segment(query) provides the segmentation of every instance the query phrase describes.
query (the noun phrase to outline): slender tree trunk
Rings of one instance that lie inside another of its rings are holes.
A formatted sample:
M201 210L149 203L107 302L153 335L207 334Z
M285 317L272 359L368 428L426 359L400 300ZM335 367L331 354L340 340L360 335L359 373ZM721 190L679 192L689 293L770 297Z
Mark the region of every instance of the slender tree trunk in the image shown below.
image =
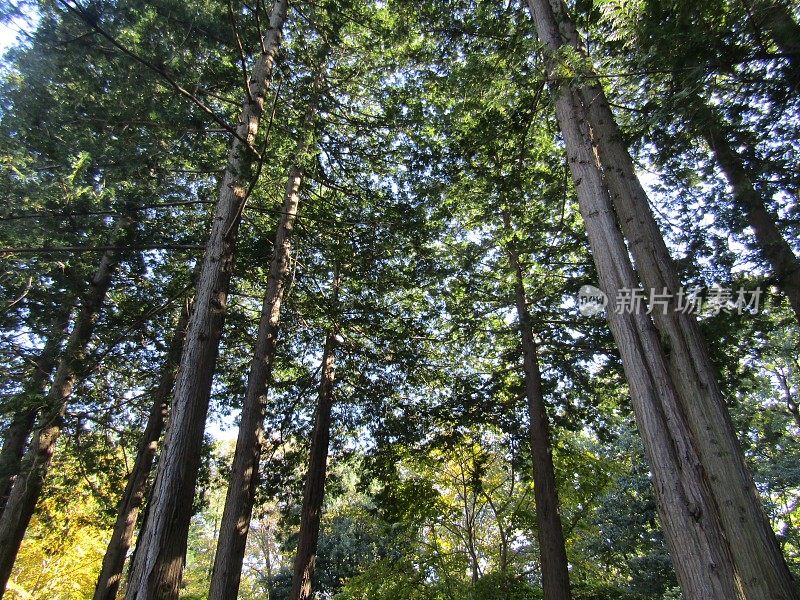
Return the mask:
M151 600L178 598L197 476L200 464L203 436L212 382L226 307L229 284L233 268L235 246L241 214L245 200L252 153L242 140L252 146L255 140L274 63L282 37L282 30L288 8L288 0L277 0L273 6L264 51L254 65L236 132L238 136L233 139L220 191L211 233L198 279L195 301L176 382L169 424L153 490L152 505L139 540L126 593L127 600Z
M279 332L281 307L289 270L292 234L300 200L300 189L304 175L302 167L295 165L290 168L286 189L284 205L276 232L274 251L270 267L267 288L262 306L261 317L240 420L238 436L217 545L209 597L213 600L224 600L238 594L242 566L258 480L260 456L263 444L263 427L267 398L267 389L271 375ZM301 141L299 156L303 154L304 145Z
M89 290L80 309L60 361L40 415L39 425L21 463L20 475L15 481L0 521L0 591L5 589L26 530L38 501L57 441L61 433L68 400L70 396L78 373L82 367L95 324L100 313L118 263L116 251L106 251L94 276ZM123 217L116 227L117 237L124 236L132 221L129 217Z
M134 464L118 507L118 514L109 544L104 557L100 575L93 596L94 600L115 600L121 580L124 564L133 536L138 516L146 494L147 482L157 450L157 444L162 432L167 415L177 369L181 357L190 311L190 302L185 302L181 312L167 352L158 385L153 392L153 402L144 431L140 440Z
M0 517L4 510L14 482L20 471L20 464L33 429L38 411L38 406L31 406L33 399L41 399L57 362L59 352L64 335L65 324L61 318L49 334L46 343L35 363L34 370L23 389L24 405L14 416L4 436L3 448L0 454Z
M608 310L609 325L623 359L623 365L630 388L633 408L651 470L661 523L669 546L678 579L687 598L726 600L739 597L740 591L729 548L723 532L719 512L693 444L691 431L669 371L659 337L649 317L642 312ZM618 290L638 288L638 284L605 184L597 167L589 129L580 100L567 86L556 83L554 93L557 118L565 140L569 165L575 183L581 212L600 279L600 287L614 299ZM540 39L552 50L561 46L561 36L548 0L529 0ZM555 65L549 64L548 73L553 74Z
M544 600L567 600L571 598L568 565L562 526L559 513L559 502L550 442L548 418L543 393L537 346L533 333L531 316L528 309L522 269L517 251L508 243L506 250L515 278L515 297L517 314L521 333L525 379L525 387L530 417L530 444L534 467L534 490L537 524L537 538L539 542ZM503 222L506 232L512 231L508 213L503 210Z
M735 575L745 597L782 599L797 598L790 573L762 507L750 473L744 461L723 396L697 324L692 316L676 309L675 300L679 292L679 279L663 238L651 211L648 198L638 179L631 159L602 88L594 81L580 86L577 91L580 103L575 107L587 122L589 138L596 148L595 162L605 178L616 213L645 287L658 293L666 292L673 297L666 311L653 310L655 322L664 343L669 373L692 435L691 439L709 482L724 534L722 541L727 541ZM545 43L552 52L565 43L582 52L582 47L562 0L530 0L550 23L554 35Z
M322 371L318 402L310 450L308 471L305 484L298 544L294 562L292 586L289 600L312 600L312 580L314 572L322 509L324 500L327 463L328 457L335 368L335 333L333 328L326 337L322 361Z
M761 255L770 265L778 287L786 296L800 324L800 261L789 244L783 236L775 220L768 210L763 198L756 190L743 158L731 145L718 116L699 97L694 104L696 110L687 115L693 129L701 135L711 149L733 192L736 207L744 212L753 231Z

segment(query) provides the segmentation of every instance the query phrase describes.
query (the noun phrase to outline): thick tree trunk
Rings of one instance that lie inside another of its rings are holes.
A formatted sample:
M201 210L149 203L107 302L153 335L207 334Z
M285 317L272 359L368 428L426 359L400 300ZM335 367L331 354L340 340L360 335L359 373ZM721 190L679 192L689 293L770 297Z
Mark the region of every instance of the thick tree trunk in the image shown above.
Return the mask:
M696 110L686 115L691 121L692 128L702 136L712 151L732 190L736 207L744 212L757 242L760 253L770 266L779 289L786 295L798 321L800 324L800 261L789 244L783 236L775 220L768 210L763 198L756 190L743 158L731 145L718 116L698 97L694 104Z
M258 480L260 455L263 443L263 427L267 398L267 390L272 370L279 333L281 306L287 282L291 251L291 238L297 213L304 170L297 164L290 169L286 188L284 205L276 232L274 248L255 346L240 421L236 447L219 534L209 596L213 600L225 600L238 594L242 566ZM300 141L298 156L304 153L304 143Z
M289 600L312 600L312 580L314 572L322 509L324 500L326 476L335 372L335 334L332 329L326 337L322 361L322 371L318 402L309 456L309 466L305 484L298 544L294 562L292 586Z
M181 312L167 352L158 385L153 392L153 403L150 410L147 423L141 437L134 464L118 507L118 514L109 544L105 553L100 575L93 595L94 600L115 600L121 580L124 564L134 533L138 516L146 494L148 480L156 453L158 441L162 433L174 385L177 367L180 362L190 311L190 302L185 302Z
M34 398L41 399L55 367L64 334L65 323L58 319L58 323L49 334L45 345L35 363L34 370L22 391L24 405L14 416L4 436L3 448L0 454L0 517L4 510L14 482L20 471L20 465L26 446L33 430L38 412L38 406L31 406L31 402Z
M633 312L609 310L607 319L622 357L636 419L651 469L661 522L671 553L677 576L686 597L720 600L740 597L740 590L729 547L723 532L720 514L694 446L690 428L666 361L659 337L648 315L638 311ZM638 284L605 184L597 167L589 129L580 98L565 85L556 88L556 113L566 144L569 165L575 182L580 207L602 288L611 298L615 298L618 290L638 288ZM540 38L552 51L561 45L561 37L548 0L529 0Z
M39 418L39 425L21 463L20 475L15 481L0 522L0 590L5 590L16 557L41 492L57 441L61 433L68 400L73 388L77 374L82 367L91 337L118 263L116 251L106 251L103 256L91 283L91 287L80 309L58 366ZM131 222L130 218L124 217L117 226L116 231L124 236Z
M515 279L515 301L522 341L525 387L530 418L530 444L534 467L534 494L541 565L544 600L567 600L571 598L568 564L560 514L554 466L551 451L548 419L543 392L537 345L533 335L531 316L528 309L522 269L517 251L508 243L506 250ZM503 211L504 230L511 231L511 225L508 213Z
M249 88L229 154L211 233L198 279L195 301L176 383L169 424L153 490L152 506L138 542L126 595L127 600L157 600L178 598L193 502L212 381L226 307L229 284L233 268L235 244L252 160L250 147L255 140L274 63L282 36L282 30L288 8L288 0L277 0L273 6L263 54L258 59L252 71Z
M576 107L584 116L588 125L588 135L596 147L595 159L608 185L615 210L645 287L660 294L665 291L673 297L666 311L654 311L654 319L664 344L669 373L692 435L691 439L708 479L724 533L733 561L733 569L745 597L782 599L797 598L788 568L765 515L737 439L699 328L691 315L676 310L675 301L679 291L678 275L650 208L649 200L640 183L602 88L593 78L591 83L580 86L577 91L581 103ZM576 31L561 0L531 0L550 21L554 35L546 42L550 50L556 50L564 43L582 51Z

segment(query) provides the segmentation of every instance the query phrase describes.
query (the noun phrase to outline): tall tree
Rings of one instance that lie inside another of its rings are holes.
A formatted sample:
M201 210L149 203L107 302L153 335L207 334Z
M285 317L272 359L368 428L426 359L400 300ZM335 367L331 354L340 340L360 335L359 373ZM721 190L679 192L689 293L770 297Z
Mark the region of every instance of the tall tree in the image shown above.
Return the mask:
M211 584L210 597L221 600L238 591L243 560L258 480L268 386L274 362L280 326L281 306L286 288L290 264L292 235L298 211L305 170L304 164L309 143L309 131L300 131L293 163L289 170L284 198L284 204L280 212L261 315L239 427L235 454L218 539ZM310 125L314 109L310 107L306 124Z
M62 430L66 408L77 376L83 366L96 321L99 317L119 261L119 252L116 247L103 253L100 263L75 318L72 331L67 342L39 417L39 423L21 464L21 474L15 481L0 521L0 589L5 589L22 540L39 498L55 447ZM130 217L124 217L116 224L113 245L123 245L133 221Z
M559 508L558 494L551 448L549 423L542 386L542 379L537 349L524 281L523 268L518 251L514 245L515 234L507 208L503 207L501 213L504 234L508 239L504 246L513 273L516 309L522 343L525 388L530 422L529 433L533 467L534 488L537 520L537 532L542 564L542 582L544 597L548 600L570 600L569 570Z
M313 591L312 586L322 511L325 495L325 486L330 435L331 415L334 399L335 357L335 347L338 335L333 325L325 339L323 350L318 402L316 409L309 453L308 471L306 475L300 519L300 527L294 563L290 600L311 600ZM337 304L340 276L337 269L334 274L333 288L331 302L334 310Z
M248 81L244 101L222 180L214 219L198 281L193 313L189 323L172 405L172 413L161 456L147 520L138 542L126 596L128 600L177 598L180 584L205 422L232 270L237 231L247 193L255 142L288 10L287 0L277 0L273 6L268 30L261 41L263 50L255 63Z
M672 350L667 354L659 348L658 355L666 364L677 402L675 408L682 417L687 445L696 448L699 474L708 478L706 505L710 511L702 514L718 518L715 544L726 544L726 540L749 540L745 543L728 543L724 558L729 570L722 574L714 598L738 594L787 598L796 598L788 569L759 503L756 491L735 437L729 416L699 331L691 316L674 309L663 312L654 311L656 324ZM678 278L649 206L647 197L636 175L602 88L596 83L583 83L573 93L567 86L560 92L557 101L560 125L569 145L583 145L589 173L593 170L599 189L607 183L613 205L606 208L612 221L608 226L616 231L617 221L631 244L631 250L643 283L656 293L678 294ZM533 0L529 3L539 33L552 57L565 47L581 52L580 42L563 4ZM687 594L698 582L696 577L701 565L688 566L692 554L674 537L671 546L680 582ZM629 286L604 288L616 299L618 290L633 289ZM634 394L633 373L629 363L625 368ZM573 168L573 175L578 186L587 182ZM565 130L574 127L576 135L571 141ZM706 484L700 481L691 492L698 493ZM584 122L585 132L577 131L578 122ZM591 214L584 213L588 232ZM599 262L597 247L592 243L595 259ZM618 338L624 361L626 354ZM599 180L601 170L606 182ZM609 228L603 236L613 235ZM598 263L601 280L604 275Z
M33 371L22 391L22 405L15 410L11 421L4 434L3 445L0 455L0 516L4 509L16 477L19 473L21 461L35 424L41 397L46 392L46 387L58 362L58 354L63 341L65 325L62 319L57 319L40 354L34 362Z
M152 392L152 404L145 427L142 433L133 466L119 504L116 521L104 557L94 594L94 600L115 600L121 582L123 568L133 537L140 509L145 499L148 480L156 454L158 441L161 436L168 413L170 400L174 385L177 368L181 358L186 329L191 311L191 301L187 300L183 304L171 339L157 387Z

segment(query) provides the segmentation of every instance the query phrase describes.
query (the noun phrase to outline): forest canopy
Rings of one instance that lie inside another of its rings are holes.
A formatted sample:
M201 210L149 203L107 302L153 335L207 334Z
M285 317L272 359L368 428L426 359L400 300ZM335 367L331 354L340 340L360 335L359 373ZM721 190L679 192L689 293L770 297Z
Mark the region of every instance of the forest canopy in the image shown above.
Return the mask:
M796 0L432 0L0 0L0 30L7 41L0 67L0 436L0 599L524 600L799 600L800 582L800 6Z

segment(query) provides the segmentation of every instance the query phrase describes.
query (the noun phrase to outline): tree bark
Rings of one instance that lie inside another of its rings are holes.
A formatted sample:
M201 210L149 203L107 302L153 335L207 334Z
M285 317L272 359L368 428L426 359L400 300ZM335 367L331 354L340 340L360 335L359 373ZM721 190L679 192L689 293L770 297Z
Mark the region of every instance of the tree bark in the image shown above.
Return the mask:
M333 328L326 337L322 361L322 371L318 402L310 450L308 471L305 484L298 544L294 562L292 586L289 600L312 600L312 580L314 572L321 517L324 500L327 463L328 456L335 370L335 333ZM336 279L334 290L339 286Z
M115 600L121 580L123 568L136 526L138 515L146 494L147 482L157 450L157 444L162 432L167 415L176 375L176 370L180 362L191 306L187 300L183 306L167 352L158 385L153 392L153 403L149 413L148 420L140 440L134 464L119 504L117 517L110 541L104 557L100 575L93 596L94 600Z
M21 463L21 474L15 481L0 521L0 591L5 589L26 530L38 501L57 441L61 434L66 408L78 373L83 365L94 327L106 298L118 261L117 252L106 251L91 282L91 287L78 314L64 350L40 415L39 425ZM125 234L132 221L130 217L122 217L116 227L117 236Z
M242 566L258 480L260 456L263 444L263 427L267 398L267 390L271 376L279 333L281 306L287 282L291 251L291 239L297 214L304 171L298 164L290 168L286 189L284 205L276 232L274 251L270 266L267 289L264 298L257 337L241 414L236 447L220 529L214 563L209 598L213 600L224 600L238 594ZM299 157L305 152L305 145L303 141L298 143Z
M531 316L528 309L522 269L518 253L511 242L505 248L515 279L515 301L522 342L525 388L530 418L530 444L534 467L534 494L541 565L544 600L569 600L571 596L568 564L562 527L559 511L559 502L550 442L548 418L543 393L537 345L533 333ZM508 213L504 210L502 215L504 228L507 233L513 231Z
M760 253L770 266L778 287L786 296L800 325L800 261L778 227L776 221L768 210L763 198L754 187L752 178L741 155L733 148L718 115L698 97L693 104L695 109L687 116L693 129L701 135L711 149L732 190L735 204L738 209L743 211L754 234Z
M178 598L197 475L200 464L203 437L212 382L225 313L239 223L247 193L247 181L252 160L250 147L255 141L275 60L282 37L282 30L288 8L288 0L276 0L270 16L270 25L264 44L265 50L254 65L239 121L229 154L210 235L198 279L195 303L186 334L186 340L176 382L169 425L160 459L152 497L152 506L138 542L126 595L126 600L157 600Z
M724 535L721 541L727 541L735 575L745 597L782 599L797 598L790 573L762 507L752 478L737 440L727 408L699 328L692 316L676 309L674 300L679 292L679 278L651 210L648 198L639 181L602 87L591 77L592 83L580 85L576 91L580 102L576 107L587 121L589 138L596 148L595 160L608 186L615 211L645 287L658 293L666 292L674 298L666 311L653 311L655 323L665 347L664 353L671 378L691 433L691 439L710 484L713 499L720 516ZM545 42L553 52L565 43L583 53L576 30L569 18L562 0L531 0L552 24L553 37Z
M38 406L30 404L34 398L41 399L58 360L58 356L64 334L65 324L58 318L58 323L49 334L44 347L35 362L34 370L23 389L23 397L24 406L15 413L11 423L5 433L3 447L0 453L0 517L4 510L14 482L19 473L26 446L33 430L38 412Z
M723 532L720 515L703 468L694 447L691 430L669 370L659 337L649 316L639 311L622 311L608 310L608 322L623 360L623 365L630 388L633 408L651 470L661 523L669 546L677 576L686 597L720 600L740 597L740 589L729 548ZM617 290L636 289L638 285L607 189L597 166L588 123L579 97L566 86L555 83L555 101L556 113L565 141L567 154L601 287L607 295L615 299ZM539 36L552 53L560 47L562 39L548 0L529 0ZM550 63L547 74L552 74L554 65Z

